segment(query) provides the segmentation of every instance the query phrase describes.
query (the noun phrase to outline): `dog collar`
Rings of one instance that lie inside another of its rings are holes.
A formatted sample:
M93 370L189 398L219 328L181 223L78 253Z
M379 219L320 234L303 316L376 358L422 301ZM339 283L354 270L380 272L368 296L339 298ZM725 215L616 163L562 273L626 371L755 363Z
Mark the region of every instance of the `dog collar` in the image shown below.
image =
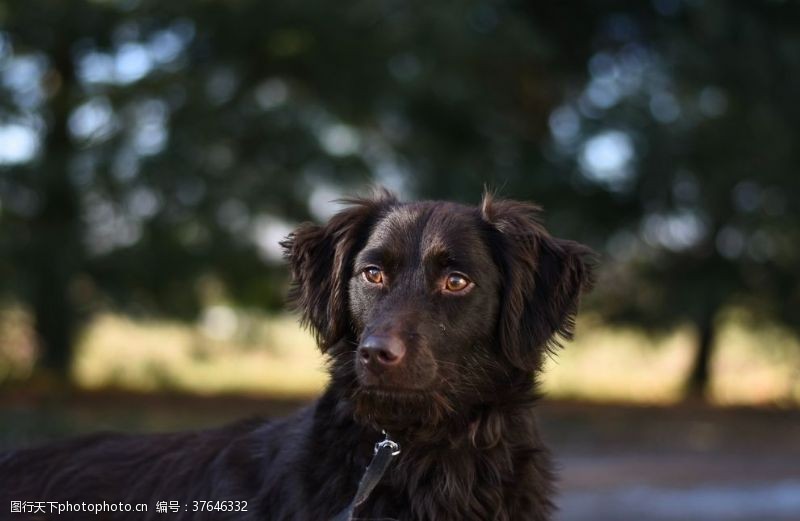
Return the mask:
M331 521L352 521L354 510L366 500L382 478L393 458L400 454L401 450L399 444L391 439L386 431L382 431L386 438L375 445L373 457L366 469L361 479L356 493L353 499L350 503L341 513L334 517Z

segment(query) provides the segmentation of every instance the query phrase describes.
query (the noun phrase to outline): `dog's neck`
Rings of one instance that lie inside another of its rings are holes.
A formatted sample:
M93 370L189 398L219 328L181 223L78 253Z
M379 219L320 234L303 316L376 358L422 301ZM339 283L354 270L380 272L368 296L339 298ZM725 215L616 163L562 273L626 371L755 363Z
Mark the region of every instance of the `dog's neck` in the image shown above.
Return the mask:
M400 443L402 452L392 463L379 485L362 508L359 515L369 517L395 517L399 519L434 519L443 521L492 519L511 520L519 518L519 512L549 512L550 505L546 498L550 490L521 491L505 485L528 479L532 474L550 476L549 454L540 441L532 408L536 401L532 379L514 391L489 402L474 404L468 416L444 422L435 429L421 430L414 428L389 432L392 438ZM328 438L330 445L351 452L346 458L354 463L359 476L371 458L373 445L382 438L381 426L362 421L355 413L355 407L338 385L331 385L321 399L324 403L318 410L330 411L329 405L335 404L335 416L319 417L317 423L319 436ZM408 513L404 510L412 504L426 510ZM427 501L402 501L409 497L425 497Z

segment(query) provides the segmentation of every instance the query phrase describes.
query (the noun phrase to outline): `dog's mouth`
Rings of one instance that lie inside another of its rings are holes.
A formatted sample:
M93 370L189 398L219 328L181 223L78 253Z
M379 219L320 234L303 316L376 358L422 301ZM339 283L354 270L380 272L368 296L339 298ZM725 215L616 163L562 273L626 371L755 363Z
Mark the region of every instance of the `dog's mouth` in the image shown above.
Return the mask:
M361 409L367 408L373 415L377 414L383 416L387 415L404 416L406 412L410 413L431 400L434 391L430 390L396 386L374 385L360 385L355 394L355 401L361 405Z
M354 395L355 415L356 419L379 430L383 429L393 433L403 432L407 433L433 429L437 429L451 416L454 409L449 400L442 394L431 389L418 389L402 387L374 386L360 386Z
M360 393L366 393L389 399L397 398L401 399L405 397L411 399L418 397L425 396L431 393L429 389L424 389L408 387L383 385L362 385L360 388Z

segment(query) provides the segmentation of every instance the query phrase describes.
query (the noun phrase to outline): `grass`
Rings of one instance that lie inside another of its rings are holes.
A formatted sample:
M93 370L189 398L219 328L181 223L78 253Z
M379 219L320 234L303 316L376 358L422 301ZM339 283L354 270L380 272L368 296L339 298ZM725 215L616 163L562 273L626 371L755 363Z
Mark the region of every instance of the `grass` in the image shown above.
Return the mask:
M308 396L318 393L325 384L324 360L318 353L311 336L299 327L293 315L261 316L218 306L209 310L197 325L152 320L144 321L111 314L98 315L85 331L76 354L73 372L76 383L85 389L118 388L139 391L174 391L207 394L233 393L266 394L277 397ZM602 401L627 401L647 403L668 403L680 400L683 381L690 365L694 346L693 332L684 328L656 338L631 329L609 328L588 317L579 322L577 339L548 361L542 381L543 390L554 397ZM712 365L711 399L718 404L800 404L800 342L785 331L766 325L754 326L735 312L724 319ZM13 321L6 312L0 337L0 379L25 378L33 361L31 342L27 340L30 327L23 315L14 309Z
M98 318L85 336L75 360L74 375L80 386L91 389L113 386L139 391L176 390L203 394L234 393L266 393L279 396L307 395L318 392L325 382L324 362L315 348L311 336L296 325L291 318L284 316L268 318L250 324L243 333L234 333L228 338L211 334L207 328L197 328L170 322L138 322L119 316L105 315Z
M548 361L542 382L545 390L554 396L603 401L624 401L648 403L672 403L682 399L685 379L692 364L696 338L690 328L679 328L667 335L653 336L631 329L606 327L588 318L579 324L576 340ZM732 313L723 320L711 364L712 378L710 386L711 402L724 405L800 404L800 342L786 331L772 326L752 324L740 314Z

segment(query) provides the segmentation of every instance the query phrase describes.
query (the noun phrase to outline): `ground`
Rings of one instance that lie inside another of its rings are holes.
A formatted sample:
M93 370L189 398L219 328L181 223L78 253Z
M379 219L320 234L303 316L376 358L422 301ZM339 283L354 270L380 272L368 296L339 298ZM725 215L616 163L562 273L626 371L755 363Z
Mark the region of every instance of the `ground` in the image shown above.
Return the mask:
M703 405L639 406L544 400L540 408L541 426L556 457L561 478L558 521L735 521L800 520L800 411L796 409L716 408ZM287 414L304 400L267 400L255 397L208 397L103 392L75 393L56 400L41 399L28 393L7 393L0 398L0 447L51 439L75 433L105 429L139 431L196 428L216 425L235 418L257 414L271 416Z
M702 406L644 407L551 403L543 407L544 428L559 462L562 477L559 521L735 521L800 520L800 423L800 412L743 408L717 409Z

